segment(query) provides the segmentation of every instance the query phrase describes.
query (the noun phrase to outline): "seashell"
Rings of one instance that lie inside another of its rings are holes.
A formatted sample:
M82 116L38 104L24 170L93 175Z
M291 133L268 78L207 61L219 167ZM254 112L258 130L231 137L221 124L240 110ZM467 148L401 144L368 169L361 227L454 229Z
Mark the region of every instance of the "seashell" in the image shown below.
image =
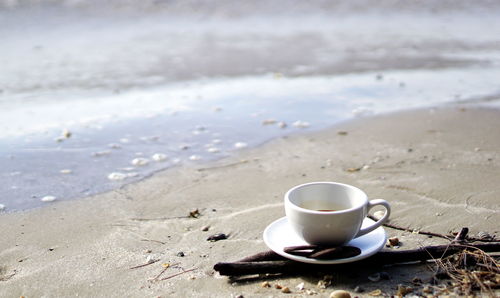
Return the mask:
M137 166L144 166L148 164L149 162L149 160L145 158L136 158L131 161L131 163L132 165Z
M68 169L64 169L60 170L60 173L63 174L71 174L72 172L72 170Z
M308 128L310 125L310 123L306 121L296 120L298 121L296 121L292 124L294 127L301 128Z
M162 153L156 153L152 155L152 159L157 162L165 161L167 159L167 155Z
M493 238L489 233L484 231L480 231L477 235L479 238L484 239L491 239Z
M197 155L191 155L189 158L189 160L196 161L201 159L201 156Z
M3 204L0 204L0 211L4 211L6 208L7 207Z
M350 298L351 296L349 292L342 290L336 290L332 292L329 297L332 298Z
M128 175L123 173L117 172L113 172L108 175L108 179L111 180L117 181L126 179L128 176Z
M248 144L243 142L238 142L234 144L234 147L238 149L244 148L248 146Z
M375 289L377 290L374 290L368 293L369 295L374 296L380 296L382 295L382 291L379 289Z
M304 282L301 283L296 286L297 289L301 291L304 290L305 287Z
M41 201L44 202L52 202L56 200L56 197L54 196L52 196L48 195L50 196L45 196L41 198Z

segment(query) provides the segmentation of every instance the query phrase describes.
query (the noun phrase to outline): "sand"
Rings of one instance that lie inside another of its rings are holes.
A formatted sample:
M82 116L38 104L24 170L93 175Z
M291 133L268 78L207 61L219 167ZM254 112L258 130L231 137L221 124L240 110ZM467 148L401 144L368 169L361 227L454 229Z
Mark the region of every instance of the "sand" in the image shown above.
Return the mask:
M185 297L189 296L212 297L263 297L287 295L273 288L261 288L262 279L233 281L214 272L213 265L220 261L232 261L267 249L262 239L262 232L269 223L284 215L282 198L287 189L295 185L312 181L337 181L352 184L365 190L371 198L385 198L392 206L391 222L398 225L444 233L468 226L473 234L483 231L498 233L500 199L500 110L453 106L396 113L351 121L320 132L285 137L252 149L245 149L240 155L198 167L182 167L158 173L142 181L105 194L70 202L54 202L42 209L0 215L0 296L5 297L99 297ZM351 290L358 284L367 292L379 288L392 295L398 283L408 284L414 276L428 277L430 273L426 266L397 266L387 268L354 268L355 274L333 273L333 285L326 289L319 289L316 285L322 276L297 274L285 277L268 277L268 282L289 287L295 295L301 292L295 286L303 282L306 289L313 289L319 294L314 297L327 297L335 289ZM387 229L388 236L399 236L403 250L431 243L446 243L438 239ZM371 283L366 276L381 270L388 272L391 280ZM171 264L160 277L165 277L187 270L196 269L166 280L151 282L164 268L166 263ZM230 238L216 242L207 242L207 237L216 233L226 233ZM188 218L189 213L197 208L200 214L198 218ZM160 260L147 266L131 269L135 266L148 263L148 260ZM204 226L210 226L209 231L201 231Z

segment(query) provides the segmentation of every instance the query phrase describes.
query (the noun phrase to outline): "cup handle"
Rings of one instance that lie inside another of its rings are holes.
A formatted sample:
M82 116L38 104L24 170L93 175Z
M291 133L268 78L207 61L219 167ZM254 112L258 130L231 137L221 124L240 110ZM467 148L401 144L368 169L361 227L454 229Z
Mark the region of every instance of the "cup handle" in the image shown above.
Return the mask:
M374 207L378 205L379 205L383 206L386 210L386 211L383 217L373 224L371 226L361 229L360 230L355 237L355 238L366 234L372 231L377 228L384 223L389 218L391 210L390 206L388 202L382 199L376 199L368 201L367 212L368 212Z

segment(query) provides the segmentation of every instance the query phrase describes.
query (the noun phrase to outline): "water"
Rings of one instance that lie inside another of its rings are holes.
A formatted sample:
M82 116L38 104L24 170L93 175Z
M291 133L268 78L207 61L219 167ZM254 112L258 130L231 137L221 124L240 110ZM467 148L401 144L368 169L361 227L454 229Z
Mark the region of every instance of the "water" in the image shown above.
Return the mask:
M487 12L433 14L390 12L399 26L389 25L381 15L362 12L338 16L337 22L326 22L331 18L319 12L305 16L297 23L297 14L271 15L257 13L238 19L212 16L205 20L197 14L166 18L167 12L139 12L133 22L114 10L97 13L92 11L43 6L35 8L19 8L0 12L0 30L4 43L0 50L0 76L2 83L0 97L0 202L8 212L53 204L40 200L46 196L55 196L58 201L77 198L113 189L148 176L156 171L183 164L201 165L206 161L226 157L247 146L253 147L280 136L325 128L347 119L411 108L457 103L498 106L500 102L500 49L499 21ZM132 163L138 157L149 162L142 166ZM167 158L158 162L153 159L154 154L164 154Z

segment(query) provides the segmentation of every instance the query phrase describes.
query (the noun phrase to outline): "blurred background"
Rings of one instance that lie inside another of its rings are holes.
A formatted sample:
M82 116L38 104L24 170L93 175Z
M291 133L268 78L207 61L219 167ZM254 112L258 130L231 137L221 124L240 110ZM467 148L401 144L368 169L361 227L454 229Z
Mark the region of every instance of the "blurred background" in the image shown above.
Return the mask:
M82 197L113 189L144 178L159 170L183 164L198 164L233 154L243 148L256 146L279 136L327 128L338 122L364 116L413 108L453 104L498 107L500 100L500 1L284 1L186 1L166 0L146 1L48 0L28 1L0 0L0 202L6 212L38 207L56 201Z

